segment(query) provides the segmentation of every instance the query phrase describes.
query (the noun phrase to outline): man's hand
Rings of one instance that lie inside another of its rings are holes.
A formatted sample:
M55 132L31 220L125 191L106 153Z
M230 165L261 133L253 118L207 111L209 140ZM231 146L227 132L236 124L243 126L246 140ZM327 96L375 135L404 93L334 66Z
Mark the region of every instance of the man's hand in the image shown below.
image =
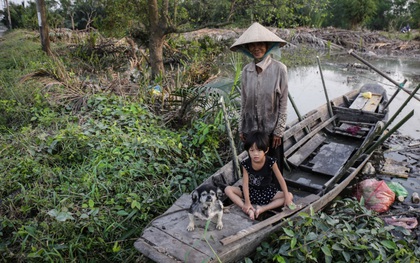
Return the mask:
M281 137L274 135L273 138L272 147L275 148L276 148L281 145Z

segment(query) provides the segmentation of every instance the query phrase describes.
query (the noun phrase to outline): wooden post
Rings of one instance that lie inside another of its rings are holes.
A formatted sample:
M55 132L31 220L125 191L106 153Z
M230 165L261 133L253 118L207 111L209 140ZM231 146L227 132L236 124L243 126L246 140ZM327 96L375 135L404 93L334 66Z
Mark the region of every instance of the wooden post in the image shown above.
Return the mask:
M39 26L41 39L42 50L48 54L46 55L50 55L50 46L49 37L48 26L46 16L46 10L45 1L43 0L38 0L36 1L37 7L37 13Z

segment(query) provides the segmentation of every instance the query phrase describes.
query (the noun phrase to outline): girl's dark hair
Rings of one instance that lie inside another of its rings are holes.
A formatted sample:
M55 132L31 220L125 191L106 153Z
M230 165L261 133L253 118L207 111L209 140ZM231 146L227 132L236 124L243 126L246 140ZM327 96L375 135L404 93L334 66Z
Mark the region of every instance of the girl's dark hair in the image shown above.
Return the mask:
M254 131L256 132L252 132L246 136L246 140L244 144L244 147L246 151L250 151L249 150L253 145L255 143L258 149L261 150L265 151L268 150L269 146L269 138L268 134L258 131Z

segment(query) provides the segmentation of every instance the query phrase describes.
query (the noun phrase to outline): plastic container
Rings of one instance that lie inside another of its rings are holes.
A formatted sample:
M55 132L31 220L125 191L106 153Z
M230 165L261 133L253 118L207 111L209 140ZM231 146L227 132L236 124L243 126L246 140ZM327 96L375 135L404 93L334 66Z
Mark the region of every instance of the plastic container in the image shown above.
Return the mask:
M395 193L396 197L396 199L400 202L404 202L405 198L408 196L408 192L400 183L396 182L387 182L387 184L391 190Z

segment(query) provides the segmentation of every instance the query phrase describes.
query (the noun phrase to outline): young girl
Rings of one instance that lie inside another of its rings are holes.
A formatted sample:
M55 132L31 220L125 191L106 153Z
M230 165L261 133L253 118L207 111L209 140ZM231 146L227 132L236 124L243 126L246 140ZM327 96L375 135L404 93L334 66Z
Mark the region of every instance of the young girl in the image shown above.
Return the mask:
M238 187L234 186L226 186L225 191L226 195L247 214L252 221L265 211L279 207L283 205L292 205L293 196L288 190L286 183L279 169L275 159L266 155L269 149L269 138L267 134L258 131L252 133L247 136L244 146L248 153L249 157L245 158L241 163L243 170L243 185ZM273 179L276 178L282 191L280 191L278 185Z

